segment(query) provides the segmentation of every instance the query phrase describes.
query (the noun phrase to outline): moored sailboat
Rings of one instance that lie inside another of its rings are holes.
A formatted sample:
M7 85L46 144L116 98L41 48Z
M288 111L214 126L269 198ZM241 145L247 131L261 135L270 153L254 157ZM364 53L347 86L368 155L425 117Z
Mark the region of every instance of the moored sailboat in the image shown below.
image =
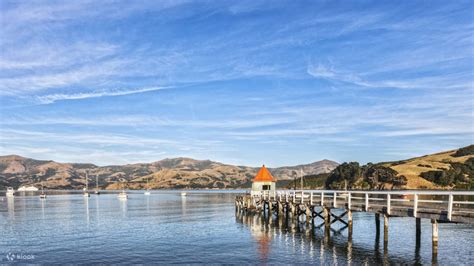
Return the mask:
M127 200L128 198L128 196L126 192L125 191L123 183L122 185L122 192L120 192L117 196L118 199L123 200Z
M45 199L46 197L46 193L44 192L44 188L43 183L41 183L42 189L41 187L40 199Z
M149 178L147 178L147 188L145 192L144 191L144 195L150 195L151 193L150 194L149 183Z
M16 195L14 195L15 191L12 187L8 187L7 189L6 196L8 198L12 198Z
M98 182L98 176L96 173L96 188L95 193L96 195L100 195L101 194L99 189Z

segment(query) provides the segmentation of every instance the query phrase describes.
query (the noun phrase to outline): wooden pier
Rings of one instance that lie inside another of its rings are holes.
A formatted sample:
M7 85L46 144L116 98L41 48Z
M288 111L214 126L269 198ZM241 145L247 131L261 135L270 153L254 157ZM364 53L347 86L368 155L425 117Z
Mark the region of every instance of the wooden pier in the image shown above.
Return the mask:
M430 219L432 224L432 240L433 256L436 257L438 250L438 223L463 223L474 224L474 191L346 191L324 190L280 190L271 192L266 191L237 196L235 201L236 211L245 214L262 214L268 217L273 216L293 220L299 224L311 225L311 228L325 227L325 231L330 234L332 224L341 222L342 226L338 231L347 229L349 240L351 240L353 223L352 212L369 212L375 214L376 234L380 235L380 221L383 216L384 247L388 246L389 217L412 217L416 219L416 239L418 246L421 238L421 219Z

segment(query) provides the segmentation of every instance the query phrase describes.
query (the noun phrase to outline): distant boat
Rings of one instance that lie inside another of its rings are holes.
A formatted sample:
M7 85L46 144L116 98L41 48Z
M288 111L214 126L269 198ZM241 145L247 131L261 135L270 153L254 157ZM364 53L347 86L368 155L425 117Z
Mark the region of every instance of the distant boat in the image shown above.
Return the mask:
M37 188L33 186L22 186L20 187L19 187L17 191L27 192L30 191L38 191L38 188Z
M40 199L45 199L46 197L46 193L44 192L44 188L42 183L41 195L40 193Z
M122 192L121 192L116 196L121 200L127 200L128 196L126 192L125 191L125 186L122 181Z
M95 193L96 195L100 195L101 193L98 186L98 176L96 173L96 188Z
M15 195L14 196L15 191L12 187L8 187L7 190L6 195L7 199L9 196L9 198L13 198Z
M121 192L117 195L117 199L118 198L122 200L126 200L128 199L128 195L127 194L123 189L122 192Z
M149 178L147 178L147 189L144 193L144 195L150 195L151 194L149 190L150 190L149 187Z
M185 192L181 192L181 196L184 197L188 196L187 195L187 193Z

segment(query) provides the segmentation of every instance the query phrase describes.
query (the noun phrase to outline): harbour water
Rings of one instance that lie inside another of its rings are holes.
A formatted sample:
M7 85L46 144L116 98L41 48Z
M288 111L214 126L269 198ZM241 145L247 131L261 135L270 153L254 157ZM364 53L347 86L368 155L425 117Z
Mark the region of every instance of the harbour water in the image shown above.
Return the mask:
M142 191L129 192L129 200L118 200L115 194L103 194L86 198L79 193L59 193L41 201L38 196L18 196L13 199L4 198L0 202L0 263L18 262L47 264L54 263L115 263L216 263L277 264L300 263L325 264L419 264L472 264L474 260L474 226L462 224L440 224L438 255L433 259L431 247L431 225L429 220L422 220L421 244L417 247L415 239L415 218L390 218L389 244L384 248L383 239L376 239L374 216L369 213L354 213L352 242L348 242L347 231L332 231L328 238L323 228L310 230L291 225L265 220L261 217L236 214L234 206L235 191L202 191L188 192L186 197L182 197L179 191L153 191L150 196L145 196Z

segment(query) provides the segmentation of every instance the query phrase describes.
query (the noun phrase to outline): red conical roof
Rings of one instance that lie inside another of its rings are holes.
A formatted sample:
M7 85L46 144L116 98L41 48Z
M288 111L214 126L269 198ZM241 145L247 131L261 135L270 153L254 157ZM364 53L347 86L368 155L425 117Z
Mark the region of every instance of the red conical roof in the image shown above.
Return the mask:
M264 164L257 174L253 180L253 182L276 182L276 181L271 174L267 168L266 168Z

